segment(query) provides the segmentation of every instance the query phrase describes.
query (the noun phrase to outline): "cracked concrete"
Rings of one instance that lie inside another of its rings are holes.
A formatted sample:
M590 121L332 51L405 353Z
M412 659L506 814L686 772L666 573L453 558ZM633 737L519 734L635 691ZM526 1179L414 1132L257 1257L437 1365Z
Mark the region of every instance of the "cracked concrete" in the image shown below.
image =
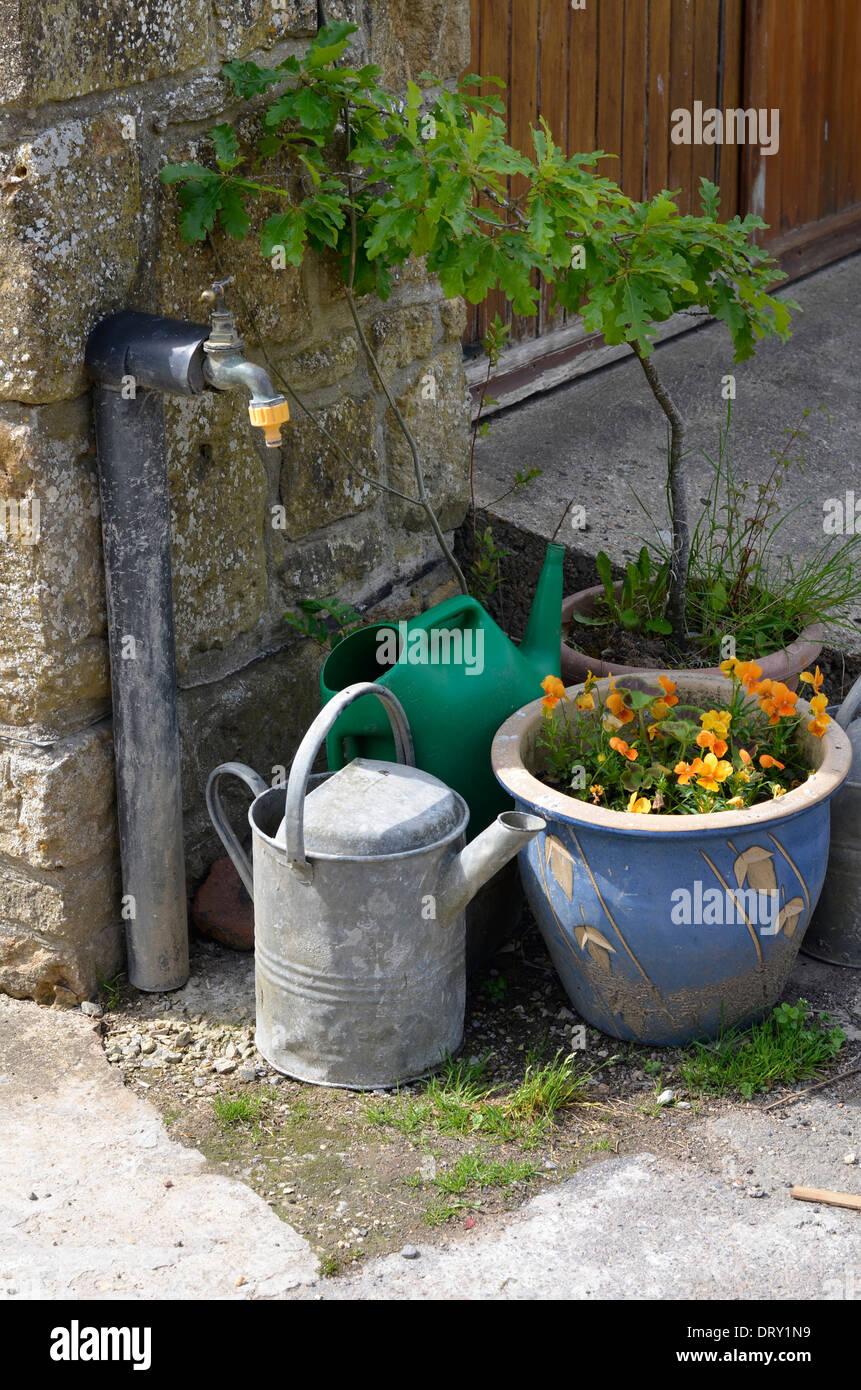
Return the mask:
M856 1076L768 1113L748 1105L702 1118L700 1160L684 1161L643 1152L597 1162L513 1212L420 1247L417 1259L395 1254L370 1262L354 1275L322 1280L311 1247L242 1182L215 1171L200 1154L171 1140L155 1107L126 1086L106 1061L93 1022L77 1012L41 1009L33 1003L0 997L0 1299L204 1299L427 1300L768 1299L861 1300L859 1213L791 1200L792 1183L858 1192L860 1167L844 1160L861 1146L861 1077ZM801 957L787 994L809 992L830 968ZM848 1032L861 1004L855 977L843 970Z
M242 1183L214 1171L200 1154L171 1140L154 1108L124 1085L108 1065L91 1020L76 1012L60 1012L0 996L0 1106L3 1116L0 1144L0 1299L232 1299L277 1297L316 1274L316 1260L307 1242L272 1213L264 1201Z

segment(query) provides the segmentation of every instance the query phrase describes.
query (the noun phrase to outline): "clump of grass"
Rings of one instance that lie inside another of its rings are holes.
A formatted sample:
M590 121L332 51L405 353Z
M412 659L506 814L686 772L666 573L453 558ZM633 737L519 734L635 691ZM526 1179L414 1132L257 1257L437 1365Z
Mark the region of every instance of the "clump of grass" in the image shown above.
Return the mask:
M487 1066L487 1055L475 1062L449 1058L439 1072L429 1079L422 1094L403 1103L389 1098L366 1103L365 1114L371 1124L390 1127L410 1137L429 1127L446 1135L484 1135L505 1142L517 1142L531 1148L545 1136L558 1112L569 1105L582 1102L590 1073L578 1074L575 1069L575 1055L558 1054L550 1061L542 1063L530 1054L523 1080L509 1093L499 1093L483 1079Z
M687 1087L695 1091L708 1091L722 1095L736 1090L745 1098L779 1084L790 1084L816 1076L822 1068L833 1061L846 1039L845 1034L827 1013L813 1014L807 1000L799 999L795 1005L780 1003L768 1018L746 1031L735 1029L724 1032L713 1042L692 1044L680 1062L680 1073Z
M444 1224L461 1211L468 1209L469 1204L461 1202L449 1203L441 1201L435 1201L428 1205L423 1218L426 1225L434 1227Z
M251 1095L241 1095L237 1097L221 1096L215 1097L212 1102L214 1112L220 1124L225 1128L234 1128L246 1123L250 1123L257 1119L268 1097L264 1094L258 1093Z
M531 1180L537 1171L536 1165L529 1161L518 1162L511 1160L502 1162L493 1160L481 1153L467 1153L462 1155L451 1168L434 1178L434 1184L442 1191L449 1193L461 1193L472 1185L486 1186L507 1186L517 1182L523 1182Z

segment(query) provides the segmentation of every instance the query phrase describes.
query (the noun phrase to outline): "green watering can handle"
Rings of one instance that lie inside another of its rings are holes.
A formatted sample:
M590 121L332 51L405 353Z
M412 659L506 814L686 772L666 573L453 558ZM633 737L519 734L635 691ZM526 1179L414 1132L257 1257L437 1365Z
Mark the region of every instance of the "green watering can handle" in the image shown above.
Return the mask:
M293 869L303 877L309 878L312 868L305 856L304 843L303 808L311 770L322 743L346 707L366 695L374 695L382 702L388 715L394 737L397 761L415 768L415 755L412 737L406 713L400 701L388 688L373 682L360 682L344 688L325 705L306 732L293 761L288 782L285 813L287 859Z

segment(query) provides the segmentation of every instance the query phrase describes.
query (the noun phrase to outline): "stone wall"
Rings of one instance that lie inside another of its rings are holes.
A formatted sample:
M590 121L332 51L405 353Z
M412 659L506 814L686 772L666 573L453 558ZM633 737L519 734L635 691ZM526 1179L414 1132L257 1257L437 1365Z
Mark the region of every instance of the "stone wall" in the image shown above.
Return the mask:
M84 344L95 321L123 306L206 320L198 296L219 273L232 273L273 358L367 474L402 488L409 477L409 455L371 382L333 269L308 258L302 268L274 271L254 242L188 249L177 236L174 194L157 181L162 163L196 153L206 129L231 112L219 65L236 56L284 55L304 48L318 24L317 0L110 0L0 0L0 489L0 989L48 1002L72 1003L122 967L107 646L96 467ZM209 393L167 403L187 854L190 891L217 851L202 800L209 768L225 757L244 759L262 772L287 763L318 706L317 674L323 654L285 626L282 615L302 598L334 594L399 615L444 591L447 575L421 513L351 475L330 445L300 416L286 429L283 453L265 450L248 425L245 398ZM459 342L464 315L416 265L409 265L386 306L366 299L360 311L428 462L428 486L445 528L454 529L465 513L468 413ZM450 78L469 62L469 0L327 0L325 15L360 22L360 51L398 85L430 67ZM249 355L260 347L236 297L234 304ZM436 401L426 403L420 383L429 372L436 382Z

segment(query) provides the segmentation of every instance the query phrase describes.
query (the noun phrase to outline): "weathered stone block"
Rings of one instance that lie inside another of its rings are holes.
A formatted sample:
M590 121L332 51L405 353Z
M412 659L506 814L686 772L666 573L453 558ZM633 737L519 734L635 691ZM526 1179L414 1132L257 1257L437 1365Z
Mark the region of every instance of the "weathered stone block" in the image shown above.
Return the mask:
M268 477L256 449L248 414L248 398L244 392L216 393L207 391L197 398L166 398L166 424L172 515L172 553L178 670L183 671L192 654L223 646L254 627L265 608L267 591L266 559L263 536L267 520Z
M229 59L244 56L256 50L265 49L281 39L289 38L312 37L317 33L317 0L215 0L216 35L219 55Z
M217 234L218 260L208 243L188 244L182 240L178 226L179 206L174 187L162 187L159 193L159 219L161 230L155 268L158 312L205 323L209 309L199 298L214 280L233 275L237 284L227 295L245 343L293 343L307 331L311 322L301 267L287 265L277 270L261 253L259 234L264 221L278 209L274 197L263 204L248 206L252 225L246 238L240 243L223 234ZM208 164L211 160L211 146L202 144L170 149L170 161L198 160Z
M351 375L357 367L359 350L356 338L348 333L289 357L274 355L274 359L283 375L293 388L300 393L329 387Z
M127 304L137 267L140 206L136 141L124 139L119 118L96 115L85 120L69 120L0 153L0 329L0 398L37 403L79 394L88 386L83 369L83 349L94 320Z
M212 18L207 0L145 0L130 5L126 0L100 0L95 6L88 0L0 0L0 31L5 37L0 61L0 104L27 102L35 104L136 84L156 77L197 67L214 57Z
M430 502L444 531L460 525L468 505L468 471L470 415L462 356L459 346L452 345L423 367L411 385L398 401L399 408L415 439ZM392 411L388 410L386 416L387 481L400 491L415 497L416 487L411 451ZM390 496L387 500L389 521L410 531L427 529L429 524L422 510Z
M30 876L4 864L0 879L0 990L17 997L31 997L45 1005L60 999L68 1003L95 996L99 978L112 978L124 965L124 939L119 910L119 875L117 865L101 858L70 869Z
M461 341L466 330L467 324L467 303L462 297L456 297L450 300L442 300L439 305L440 317L446 341Z
M350 595L371 581L375 568L384 564L388 573L393 559L389 538L385 538L381 526L366 514L359 519L339 527L336 534L317 537L298 544L284 544L280 558L283 602L285 608L295 608L302 599L326 597L333 594Z
M183 765L182 772L187 875L190 885L195 885L222 848L208 817L205 804L205 786L211 770L221 762L238 760L247 763L268 781L288 770L296 748L320 707L318 672L325 655L309 641L253 664L223 681L181 692L180 705ZM247 829L248 794L239 782L226 778L223 783L225 803L241 837Z
M442 79L454 78L468 67L470 58L470 0L423 0L419 3L397 0L369 0L368 9L371 60L381 67L384 80L397 89L404 89L408 80L419 82L421 73L427 71Z
M430 355L433 347L434 331L433 314L430 305L413 305L376 315L370 321L367 329L369 341L382 370L385 375L400 367L405 367Z
M112 852L115 842L113 742L107 723L88 729L46 750L0 743L0 854L33 867L53 870L85 863L96 853Z
M351 468L311 421L297 412L285 434L282 458L280 493L284 510L284 532L290 540L300 539L330 523L364 510L375 501L378 490ZM318 410L315 414L324 428L335 438L350 457L357 470L371 478L379 478L380 470L375 441L376 413L373 397L360 402L344 395L336 404Z
M75 401L31 409L8 405L0 419L0 726L28 726L49 738L91 720L108 707L109 687L98 492L94 458L89 452L89 401L84 396Z

